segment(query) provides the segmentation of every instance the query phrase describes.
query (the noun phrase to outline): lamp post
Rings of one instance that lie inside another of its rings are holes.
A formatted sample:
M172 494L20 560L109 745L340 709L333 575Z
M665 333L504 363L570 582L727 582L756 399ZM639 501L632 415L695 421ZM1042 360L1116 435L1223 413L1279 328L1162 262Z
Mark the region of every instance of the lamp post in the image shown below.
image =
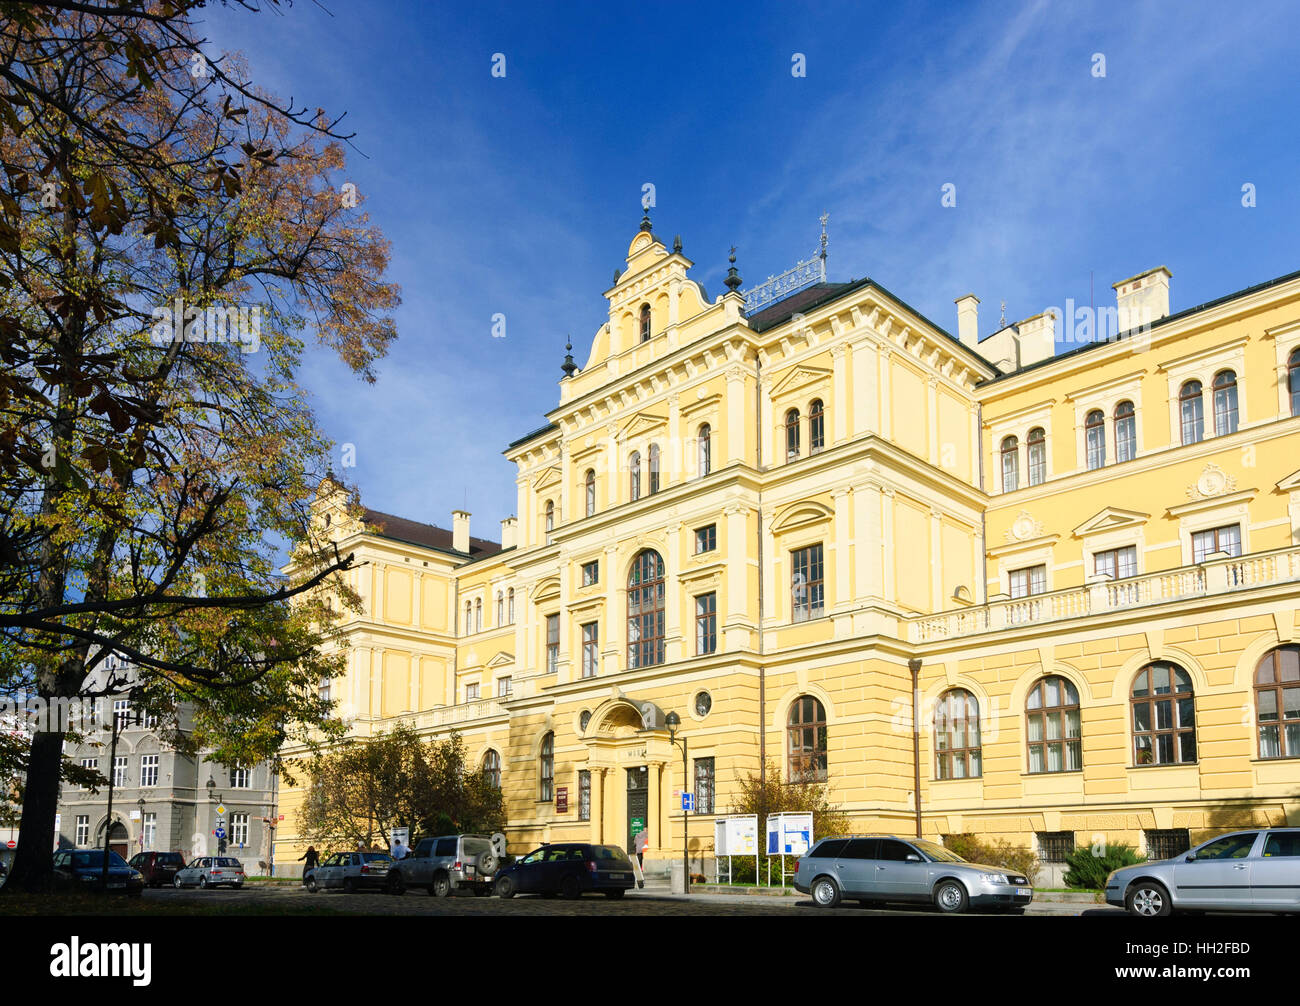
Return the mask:
M207 793L210 807L212 802L215 786L215 780L210 776L206 783Z
M144 809L146 805L146 799L142 796L137 801L140 819L140 828L139 839L140 851L143 852L145 843L145 826Z
M680 724L680 717L674 712L669 712L665 720L670 736L670 743L681 747L683 755L683 794L689 792L689 786L687 744L686 738L682 737L679 744L675 734ZM684 893L690 894L689 847L689 812L685 807L685 800L683 800L683 841Z

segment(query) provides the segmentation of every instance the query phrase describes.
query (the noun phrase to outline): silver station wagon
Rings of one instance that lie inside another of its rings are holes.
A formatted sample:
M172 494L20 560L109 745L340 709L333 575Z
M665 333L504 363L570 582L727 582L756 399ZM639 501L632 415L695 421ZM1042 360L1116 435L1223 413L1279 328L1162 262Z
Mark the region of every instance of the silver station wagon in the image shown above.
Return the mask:
M1106 882L1106 903L1125 907L1130 914L1146 917L1168 916L1175 911L1227 911L1300 912L1300 827L1240 831L1217 837L1171 859L1126 867L1111 873Z
M921 839L904 839L883 835L824 838L809 853L798 860L794 885L798 891L811 894L817 906L832 908L845 898L855 899L866 905L883 902L907 902L933 904L946 913L959 913L976 906L1022 913L1034 894L1026 876L1005 868L969 863L943 846Z

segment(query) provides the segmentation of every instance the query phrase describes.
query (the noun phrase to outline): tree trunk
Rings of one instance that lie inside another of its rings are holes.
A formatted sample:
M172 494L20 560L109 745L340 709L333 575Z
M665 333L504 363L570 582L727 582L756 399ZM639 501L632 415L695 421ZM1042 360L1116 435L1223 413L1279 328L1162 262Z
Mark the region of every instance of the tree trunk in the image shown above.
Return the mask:
M59 794L64 734L60 732L36 732L33 737L23 803L23 811L17 850L12 870L5 886L1 890L45 891L50 887L52 880L52 861L55 836L54 821Z

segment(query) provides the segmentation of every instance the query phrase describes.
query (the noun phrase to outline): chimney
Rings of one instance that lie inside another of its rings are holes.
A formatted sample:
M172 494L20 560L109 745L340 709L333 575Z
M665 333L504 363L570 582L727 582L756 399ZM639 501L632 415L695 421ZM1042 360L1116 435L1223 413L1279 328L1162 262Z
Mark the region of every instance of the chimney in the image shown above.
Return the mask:
M1019 367L1025 367L1054 356L1055 326L1055 315L1050 312L1044 312L1019 322L1015 327L1018 331L1017 340L1019 347Z
M1125 332L1135 328L1148 326L1170 314L1169 285L1172 273L1165 267L1160 266L1113 284L1117 296L1118 332Z
M979 300L974 294L968 294L956 300L958 320L958 335L960 343L974 350L978 343L978 316L977 311Z
M503 549L513 548L517 545L516 538L517 517L511 516L500 521L501 529L501 535L500 542Z
M468 553L470 549L470 512L462 510L454 510L452 514L453 518L453 548L458 552Z

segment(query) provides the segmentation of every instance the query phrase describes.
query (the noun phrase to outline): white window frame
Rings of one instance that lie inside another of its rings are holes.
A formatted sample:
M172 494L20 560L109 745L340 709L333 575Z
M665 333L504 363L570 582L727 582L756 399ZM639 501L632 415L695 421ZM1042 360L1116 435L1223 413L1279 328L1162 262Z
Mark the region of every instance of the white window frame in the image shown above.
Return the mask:
M157 786L160 772L160 756L156 754L143 754L141 758L140 775L140 788L148 788ZM149 774L152 779L147 780Z
M246 812L239 812L230 814L230 846L237 848L242 845L246 848L249 844L249 823L250 815Z
M90 820L89 815L76 815L75 822L74 843L76 847L81 848L86 846L90 840Z
M1115 410L1121 401L1131 401L1134 407L1135 443L1133 461L1144 456L1143 404L1142 399L1142 373L1129 375L1086 388L1066 396L1074 406L1077 471L1103 471L1117 463L1118 453L1115 435ZM1104 463L1097 468L1089 469L1088 465L1086 420L1088 415L1095 410L1101 410L1103 422Z
M1203 433L1199 445L1218 438L1214 433L1213 386L1214 376L1227 368L1235 372L1237 384L1237 433L1246 428L1251 421L1248 415L1249 383L1245 353L1248 337L1244 336L1230 342L1160 364L1158 370L1165 372L1168 382L1168 391L1170 426L1170 447L1195 446L1182 444L1180 394L1185 382L1192 380L1200 381L1202 389ZM1142 440L1139 420L1139 457L1141 453ZM1139 403L1134 400L1140 416L1141 410Z

